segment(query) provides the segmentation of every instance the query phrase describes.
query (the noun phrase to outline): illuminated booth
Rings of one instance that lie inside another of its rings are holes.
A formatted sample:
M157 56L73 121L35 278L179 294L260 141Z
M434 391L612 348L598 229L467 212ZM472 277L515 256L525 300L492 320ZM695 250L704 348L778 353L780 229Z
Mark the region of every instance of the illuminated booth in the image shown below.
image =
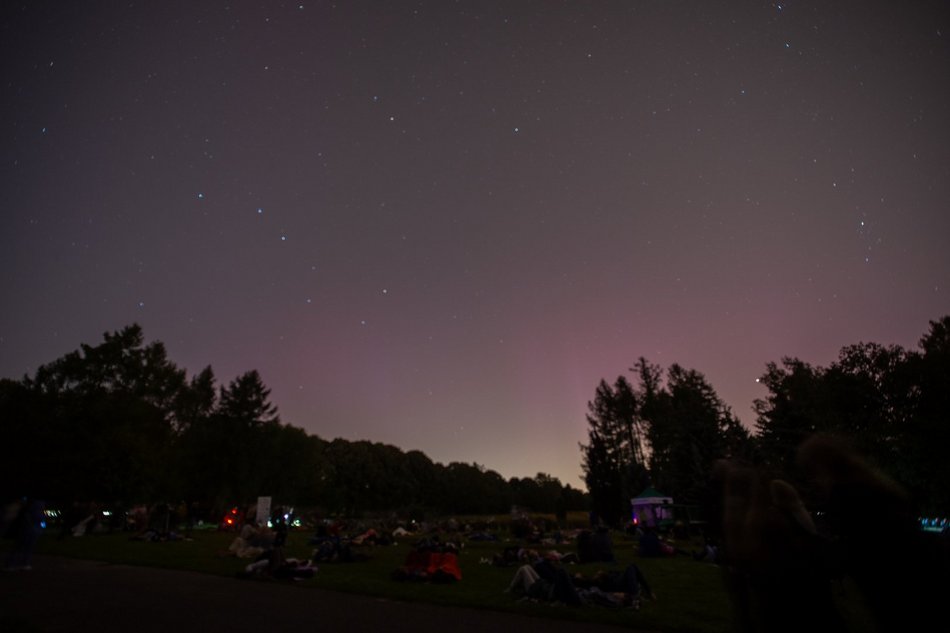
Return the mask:
M669 525L674 521L673 499L665 495L654 488L649 487L631 500L632 512L632 522L636 525L647 527L664 527Z

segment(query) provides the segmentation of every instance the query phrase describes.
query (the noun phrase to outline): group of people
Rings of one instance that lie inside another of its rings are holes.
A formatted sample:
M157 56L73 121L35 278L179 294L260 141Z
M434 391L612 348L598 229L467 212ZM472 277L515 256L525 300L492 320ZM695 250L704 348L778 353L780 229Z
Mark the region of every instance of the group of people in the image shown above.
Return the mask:
M224 555L232 555L244 558L254 558L254 561L248 564L235 575L239 578L270 578L290 580L298 580L313 577L318 569L314 562L308 559L301 559L285 556L285 550L289 529L284 513L279 511L273 515L269 526L265 524L255 524L253 515L248 515L250 520L246 521Z
M226 551L222 552L221 556L232 556L240 558L256 558L274 547L278 532L264 525L259 525L249 520L242 525L238 534L232 541Z
M547 602L557 602L569 605L595 605L618 608L622 607L639 609L642 600L656 598L640 568L634 564L627 565L624 570L604 570L589 576L578 573L570 574L562 563L551 557L542 557L519 567L506 591L523 599Z
M656 600L655 595L638 565L632 563L618 569L610 532L599 524L592 529L581 530L576 536L576 551L565 553L552 549L543 551L529 548L512 546L495 555L491 561L494 566L514 566L518 567L506 591L523 600L560 603L570 605L594 605L615 608L639 609L643 600ZM608 563L610 568L586 575L576 571L569 571L568 565L578 564Z
M463 544L450 540L443 540L437 535L432 535L423 538L416 542L407 556L404 564L393 572L392 579L402 581L420 581L442 583L450 583L463 579L457 556Z
M687 552L647 527L638 532L637 553L641 559L683 555L722 566L741 630L796 630L819 621L831 629L840 628L841 620L832 590L834 582L847 576L862 594L873 619L882 630L910 628L909 623L923 624L936 612L948 587L948 544L924 537L906 492L853 451L835 441L820 437L804 442L797 456L807 487L768 477L750 468L722 462L716 472L722 491L710 525L713 531L699 551ZM223 555L250 560L239 577L308 578L317 573L316 563L366 560L366 555L353 549L389 544L405 537L419 538L404 564L392 574L396 579L452 582L462 579L459 558L464 530L453 524L424 536L403 527L362 527L349 537L341 524L325 524L310 542L317 547L309 559L295 559L284 556L289 527L284 513L276 513L269 528L248 515ZM506 591L521 599L583 605L636 608L656 596L637 564L618 565L608 531L594 526L575 535L576 551L564 553L531 545L509 546L482 562L515 569ZM2 518L3 535L16 540L4 562L4 569L30 569L34 547L43 525L45 507L41 500L23 499L6 506ZM591 574L575 573L572 563L608 563L606 570ZM97 515L93 513L76 524L86 527ZM480 541L492 530L476 530ZM824 511L818 519L813 511Z

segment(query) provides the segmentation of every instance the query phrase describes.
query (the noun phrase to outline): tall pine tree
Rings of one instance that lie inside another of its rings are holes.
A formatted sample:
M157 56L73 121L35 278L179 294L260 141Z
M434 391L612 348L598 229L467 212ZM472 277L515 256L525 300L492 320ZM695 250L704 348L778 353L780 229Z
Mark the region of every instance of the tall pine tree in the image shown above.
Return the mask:
M581 445L585 481L591 496L592 510L607 524L617 524L628 515L630 499L640 492L648 483L647 471L644 461L642 422L639 417L637 400L629 381L621 375L612 387L602 379L598 386L594 400L588 403L588 443Z

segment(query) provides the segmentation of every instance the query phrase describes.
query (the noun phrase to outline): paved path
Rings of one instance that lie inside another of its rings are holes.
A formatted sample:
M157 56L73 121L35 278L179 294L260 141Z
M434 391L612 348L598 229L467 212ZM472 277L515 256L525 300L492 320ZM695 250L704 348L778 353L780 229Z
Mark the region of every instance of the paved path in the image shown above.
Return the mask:
M125 633L212 633L270 633L314 631L436 633L529 633L536 630L546 633L617 633L628 629L602 625L544 619L488 611L400 602L275 583L243 581L191 572L108 564L91 561L37 556L32 571L0 573L0 628L10 631Z

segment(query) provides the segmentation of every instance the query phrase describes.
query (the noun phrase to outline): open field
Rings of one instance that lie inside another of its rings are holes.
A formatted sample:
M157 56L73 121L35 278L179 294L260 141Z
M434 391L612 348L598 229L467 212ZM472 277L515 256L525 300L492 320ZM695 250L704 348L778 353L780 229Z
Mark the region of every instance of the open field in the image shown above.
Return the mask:
M459 557L463 580L450 585L402 583L391 580L391 573L403 564L414 538L399 540L396 544L363 550L371 558L365 562L322 564L315 578L292 583L303 589L310 587L384 597L388 599L487 609L545 617L612 624L647 630L722 632L732 630L727 596L721 582L718 568L683 556L666 559L639 559L635 554L633 541L622 535L614 534L614 547L618 562L570 566L572 572L591 574L601 569L623 569L629 562L637 562L659 599L644 602L639 611L589 607L576 608L519 602L504 592L515 571L514 567L500 568L481 562L514 542L467 542ZM194 540L156 543L129 540L128 533L104 534L60 540L47 533L40 541L37 553L134 565L189 570L223 576L233 576L249 561L218 556L235 536L231 533L207 531L194 533ZM312 550L309 530L290 533L287 550L289 557L308 557ZM561 552L573 551L571 547L560 547ZM283 581L242 581L233 581L278 583Z

